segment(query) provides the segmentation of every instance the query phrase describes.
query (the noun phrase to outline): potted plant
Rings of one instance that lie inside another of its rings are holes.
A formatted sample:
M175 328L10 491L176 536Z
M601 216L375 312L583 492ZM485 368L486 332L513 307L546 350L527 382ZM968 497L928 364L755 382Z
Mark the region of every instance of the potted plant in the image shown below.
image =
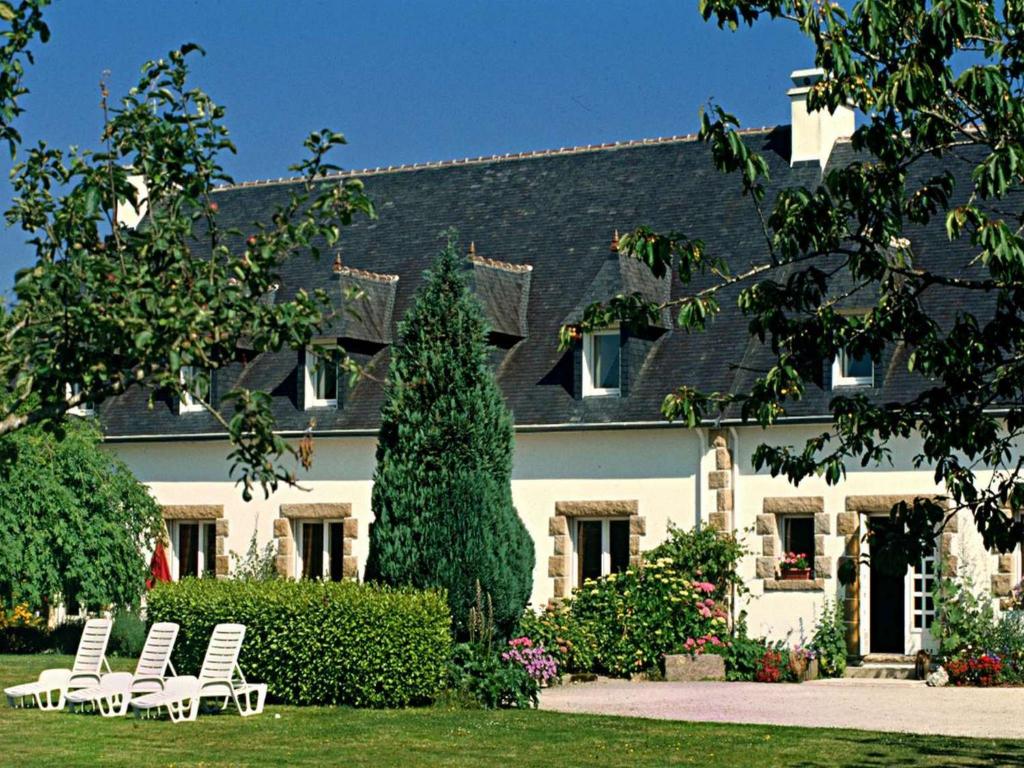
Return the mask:
M784 557L780 565L780 570L782 579L787 580L806 580L810 579L811 575L810 563L806 554L793 552L787 552Z

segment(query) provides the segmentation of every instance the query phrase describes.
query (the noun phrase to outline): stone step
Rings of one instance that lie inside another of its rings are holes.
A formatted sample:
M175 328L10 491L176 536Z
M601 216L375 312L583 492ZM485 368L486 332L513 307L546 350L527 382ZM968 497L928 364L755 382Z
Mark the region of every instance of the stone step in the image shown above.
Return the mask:
M847 666L844 674L845 678L869 679L904 679L911 680L916 679L915 665L904 663L866 663L859 666Z

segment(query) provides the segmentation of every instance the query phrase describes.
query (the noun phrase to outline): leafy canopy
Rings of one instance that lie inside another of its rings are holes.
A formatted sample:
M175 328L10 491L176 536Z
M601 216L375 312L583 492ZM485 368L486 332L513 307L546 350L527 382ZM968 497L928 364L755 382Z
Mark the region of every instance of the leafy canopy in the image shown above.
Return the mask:
M274 433L269 394L240 387L210 399L209 376L239 359L241 345L251 354L306 346L332 308L326 293L300 290L271 302L261 300L279 286L278 269L286 259L337 246L342 228L359 215L374 215L359 180L327 178L340 169L326 161L329 152L346 141L341 134L323 129L304 141L308 157L291 168L304 179L266 224L255 224L244 233L220 225L214 186L231 182L220 164L222 154L235 151L224 123L224 109L188 82L188 60L202 50L191 44L144 65L138 84L115 106L102 86L105 122L100 151L54 149L43 142L22 149L12 173L14 199L5 219L23 230L35 251L35 264L18 273L14 289L16 303L0 315L0 436L37 423L53 425L82 403L99 404L134 387L147 388L151 398L188 395L208 409L232 441L232 471L248 500L257 484L272 490L280 481L295 482L284 461L297 454L307 464L312 455L307 444L301 452ZM16 8L0 2L0 21L6 45L0 48L0 130L15 149L21 138L10 124L20 111L16 100L27 91L20 81L32 37L48 38L39 13L46 0L28 0ZM125 227L124 214L132 209L148 214L140 227ZM132 183L134 176L144 180L144 192Z
M931 469L947 500L922 499L894 508L886 558L911 563L933 547L935 530L960 509L970 510L987 546L1007 551L1024 539L1021 441L1024 424L1024 248L1021 185L1024 168L1024 5L1018 0L990 3L965 0L862 0L851 5L803 0L700 0L702 17L732 29L764 19L793 24L815 44L815 63L828 74L807 96L810 109L850 104L864 116L852 139L853 161L831 165L817 186L788 186L768 199L768 163L741 138L738 120L716 105L703 112L700 134L718 170L735 175L764 231L765 258L741 265L681 232L658 232L640 225L620 240L620 250L646 264L656 276L674 272L685 287L701 274L702 286L660 306L626 295L590 308L583 326L641 322L663 307L673 308L681 329L702 331L720 310L720 297L738 292L738 304L749 320L749 334L769 347L774 361L742 392L707 392L685 382L663 400L664 415L694 425L732 410L763 428L777 423L843 349L858 357L869 354L878 367L894 349L905 352L890 362L914 383L910 396L885 404L861 390L832 397L830 426L801 446L758 446L754 463L794 482L820 474L832 485L843 479L849 461L865 465L888 461L893 442L920 435L913 463ZM914 250L913 237L928 229L947 239L948 259L925 258Z
M148 560L143 553L151 550L163 527L159 507L123 462L100 447L102 436L94 420L70 419L61 438L35 425L0 439L0 451L4 458L0 489L0 601L7 606L25 603L38 608L61 596L65 603L97 609L113 605L137 605L148 574Z

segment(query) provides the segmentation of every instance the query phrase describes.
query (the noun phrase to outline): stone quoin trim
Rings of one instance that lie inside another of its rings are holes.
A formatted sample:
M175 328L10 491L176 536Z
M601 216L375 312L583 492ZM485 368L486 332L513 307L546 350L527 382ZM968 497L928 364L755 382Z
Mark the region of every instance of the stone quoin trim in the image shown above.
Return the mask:
M844 547L845 557L851 557L855 550L858 558L860 553L861 515L888 515L893 507L902 502L910 506L918 499L930 499L943 505L948 503L947 498L928 491L916 494L894 495L857 495L845 497L845 512L839 513L837 521L837 533L844 537ZM958 531L958 518L954 515L945 525L938 537L939 554L943 569L948 573L955 573L958 566L958 557L952 553L956 535Z
M757 516L754 533L761 539L761 554L755 559L755 577L764 580L764 591L820 591L824 589L825 580L833 577L832 558L825 555L826 537L831 534L831 518L824 510L824 498L819 496L764 497L762 504L762 513ZM784 553L784 545L780 536L779 518L787 515L812 517L814 522L814 578L807 580L790 580L776 579L776 573Z
M549 535L552 540L552 553L548 562L548 576L553 579L553 597L557 599L569 596L573 558L570 530L570 520L580 518L628 518L630 522L629 552L631 565L640 564L640 537L646 534L646 519L638 515L638 502L634 500L589 500L585 501L560 501L555 503L555 515L549 519Z
M214 573L217 578L226 578L230 570L230 559L227 548L227 539L229 528L228 521L224 516L224 505L198 504L196 505L161 505L161 513L164 521L213 521L215 525L215 554Z
M728 444L727 432L723 430L710 430L709 437L715 457L715 470L708 472L707 489L714 492L715 508L709 515L708 526L724 532L732 531L733 527L734 490L732 484L733 457Z
M356 579L359 574L357 557L353 555L353 541L358 538L358 521L352 517L352 507L350 503L302 503L298 504L280 504L279 517L273 521L273 537L276 544L276 553L275 563L278 574L284 578L293 578L295 571L295 543L292 526L293 520L341 520L343 524L343 555L342 576L347 579Z

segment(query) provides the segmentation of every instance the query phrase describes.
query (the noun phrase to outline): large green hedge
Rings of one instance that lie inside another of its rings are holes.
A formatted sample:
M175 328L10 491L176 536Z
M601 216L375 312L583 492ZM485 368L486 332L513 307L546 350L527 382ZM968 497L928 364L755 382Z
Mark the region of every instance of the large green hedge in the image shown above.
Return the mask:
M270 696L291 704L342 704L377 707L401 706L429 702L443 686L451 651L450 614L444 593L344 583L276 581L248 582L187 579L177 583L159 585L149 594L149 621L176 621L181 627L173 659L179 674L197 674L213 627L221 622L238 622L248 626L239 664L250 681L267 682Z

